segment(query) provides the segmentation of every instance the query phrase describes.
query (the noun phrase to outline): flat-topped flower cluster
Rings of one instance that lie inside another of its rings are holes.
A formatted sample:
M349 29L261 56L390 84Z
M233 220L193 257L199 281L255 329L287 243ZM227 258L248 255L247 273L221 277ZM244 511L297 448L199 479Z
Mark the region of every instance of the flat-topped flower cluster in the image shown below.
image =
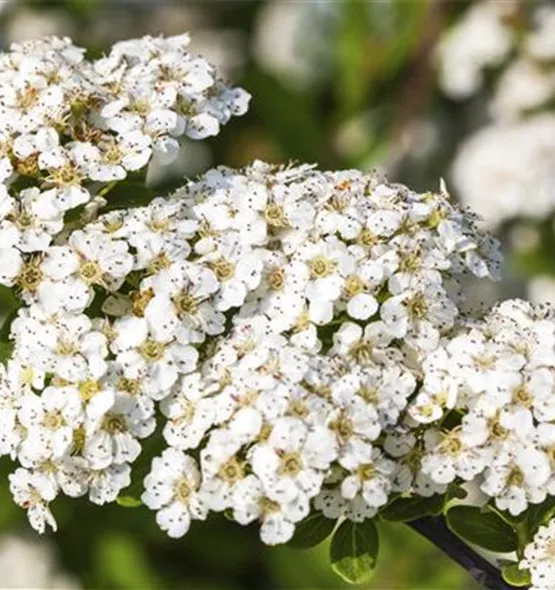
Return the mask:
M242 525L259 520L261 539L269 545L289 541L299 523L315 510L328 518L363 522L399 496L428 497L446 492L450 485L474 480L499 509L515 517L555 492L555 403L555 316L520 301L505 302L481 319L463 314L462 280L499 278L501 261L498 242L479 229L477 217L453 203L442 182L437 192L418 193L377 175L353 170L323 172L310 165L277 166L258 161L240 170L218 167L145 205L101 212L111 189L156 156L168 161L183 134L197 138L216 133L219 125L247 108L248 94L222 85L207 62L186 52L187 37L164 39L149 38L117 44L105 58L90 63L69 41L56 39L19 45L0 57L0 121L4 134L0 204L0 284L16 293L21 305L8 323L12 352L0 368L0 452L18 464L9 478L11 493L38 532L57 525L50 507L57 496L81 497L99 505L130 497L156 511L157 524L172 537L184 536L193 520L205 520L210 512L224 512ZM533 550L522 565L536 574Z
M94 503L113 501L130 482L130 466L141 454L141 441L159 428L168 446L145 479L144 503L158 511L157 522L174 537L186 533L191 518L205 518L209 510L229 510L239 523L262 520L262 538L269 543L286 542L313 505L331 517L346 515L358 521L375 514L393 491L429 494L442 487L407 458L416 452L392 440L421 382L422 362L458 322L460 296L456 279L468 274L496 277L500 261L496 242L477 229L474 218L451 203L445 191L421 194L358 171L320 172L309 166L277 168L257 161L245 170L215 169L166 198L156 198L146 207L110 212L65 235L26 262L24 269L34 280L18 281L24 305L10 327L15 350L4 377L2 452L15 456L21 465L10 478L13 493L39 531L53 521L48 505L59 492L73 496L87 494Z
M94 61L85 59L83 50L73 45L70 40L57 38L14 44L9 52L0 55L0 285L25 287L26 277L23 267L30 254L43 251L63 228L64 213L81 205L102 203L102 193L113 184L144 168L152 158L167 164L177 156L180 136L198 139L217 134L232 115L240 115L247 111L249 95L241 89L228 87L218 78L213 67L202 58L188 52L189 35L166 38L146 38L116 43L107 55Z

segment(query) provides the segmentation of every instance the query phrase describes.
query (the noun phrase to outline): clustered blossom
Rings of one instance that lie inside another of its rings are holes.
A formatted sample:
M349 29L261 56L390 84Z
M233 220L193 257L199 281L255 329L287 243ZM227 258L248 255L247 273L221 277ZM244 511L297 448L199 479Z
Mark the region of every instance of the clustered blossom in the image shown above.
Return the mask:
M430 496L473 480L498 509L516 516L555 493L555 314L520 301L506 301L481 319L463 314L460 282L472 276L484 280L500 278L499 244L479 228L477 217L454 204L442 182L437 192L418 193L378 175L351 170L323 172L310 165L275 166L258 161L241 170L219 167L144 206L101 212L107 189L155 157L170 158L183 134L198 138L218 132L218 125L246 109L247 95L216 80L209 65L185 51L187 37L120 42L106 57L91 63L68 41L59 39L19 45L3 57L7 84L0 83L0 100L6 128L0 196L0 283L14 291L21 305L9 320L11 355L0 367L0 452L17 464L9 479L11 494L38 532L57 527L52 507L58 496L84 497L99 505L139 495L165 533L177 539L212 512L224 512L243 526L258 521L262 542L271 545L290 541L298 524L315 510L330 519L366 520L399 495ZM548 534L541 529L521 565L529 570L538 589L551 586ZM143 442L151 436L164 447L154 458ZM86 215L64 215L80 205L90 205Z
M180 137L200 139L216 134L232 115L242 115L248 107L249 95L241 89L228 87L218 78L212 66L202 58L188 52L189 35L165 38L146 37L115 44L107 55L94 61L86 60L83 50L73 45L69 39L54 38L13 44L10 52L0 54L0 285L28 288L38 260L62 229L65 213L79 206L98 206L105 202L103 197L113 184L142 169L154 158L165 164L171 162L177 154Z
M524 512L529 505L541 503L547 496L555 495L555 472L554 468L555 434L554 372L555 366L555 319L552 312L519 300L509 300L499 305L483 320L470 322L453 337L446 339L423 363L424 380L421 390L408 406L409 421L428 425L422 441L421 470L441 486L456 480L472 480L480 476L480 489L489 497L494 499L498 508L516 516ZM446 428L443 421L452 410L460 418L453 427Z
M555 98L555 7L539 2L483 0L472 5L442 40L438 49L440 83L444 92L454 99L468 98L477 93L483 85L485 69L496 70L490 86L484 92L488 99L489 121L475 132L462 144L453 166L453 181L463 203L482 216L491 227L521 217L545 218L555 211L555 196L553 192L555 157L553 102Z
M144 480L143 502L157 513L157 522L170 536L179 537L188 530L191 520L206 518L209 511L227 511L241 525L260 520L262 541L273 544L290 540L296 525L315 507L331 518L343 516L359 521L372 516L396 492L432 493L442 487L415 466L421 443L405 431L404 417L421 381L422 363L461 319L458 280L470 273L482 278L498 276L500 260L496 242L478 229L474 217L451 202L444 187L437 193L417 193L377 176L354 171L320 172L311 166L275 167L258 161L241 171L218 167L169 196L154 199L148 206L106 213L59 238L25 265L26 280L18 283L24 305L10 327L14 351L2 375L2 450L21 464L10 477L11 491L37 530L56 525L49 506L57 495L87 496L96 503L112 502L131 481L131 466L142 453L142 441L158 428L167 445Z
M555 519L546 526L541 526L530 543L524 548L524 558L519 564L519 568L529 570L532 584L528 590L549 590L555 586Z

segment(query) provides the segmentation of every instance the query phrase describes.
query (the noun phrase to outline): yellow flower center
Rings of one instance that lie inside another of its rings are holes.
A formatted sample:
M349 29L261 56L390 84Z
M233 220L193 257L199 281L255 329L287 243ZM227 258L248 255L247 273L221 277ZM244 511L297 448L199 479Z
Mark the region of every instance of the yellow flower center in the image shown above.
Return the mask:
M275 291L280 291L284 288L285 284L285 271L280 268L276 268L269 273L267 278L267 282L270 288Z
M300 473L303 467L302 460L298 452L290 452L289 453L285 453L281 456L280 461L279 473L285 476L294 477Z
M65 419L59 410L53 410L44 414L43 420L43 424L45 428L52 430L56 430L66 425Z
M104 418L102 424L102 429L110 434L122 433L127 431L126 421L123 415L119 414L107 414Z
M219 469L218 474L220 478L229 484L232 485L243 479L245 473L244 470L244 465L235 457L233 457L229 460Z
M265 219L268 225L275 227L285 227L288 225L287 222L284 209L280 206L274 203L269 205L265 208L264 215Z
M187 291L184 290L173 298L173 303L179 317L181 318L188 315L194 315L198 310L198 306L199 300L192 295Z
M155 294L153 289L150 287L142 291L135 291L130 294L131 301L133 314L139 317L143 317L147 306L149 302L153 299Z
M190 485L188 480L184 478L176 483L174 487L174 491L175 497L178 501L184 504L188 503L191 496L193 490Z
M90 401L101 389L101 387L98 381L91 379L80 383L79 388L79 392L82 399L86 402Z
M95 284L99 284L103 282L103 271L98 263L94 261L84 261L81 265L79 269L79 275L83 280L85 282L90 285Z
M308 265L312 279L317 279L324 278L331 275L334 271L336 267L336 262L332 260L328 259L323 256L317 256L309 261Z
M35 293L42 281L44 277L41 267L41 259L35 256L30 258L27 262L24 263L16 280L18 286L22 289L31 293Z
M155 341L149 338L143 344L140 348L140 354L149 362L153 363L158 361L162 359L165 352L165 348L164 344Z
M234 276L235 272L235 265L231 262L222 257L215 261L210 264L215 273L217 277L220 281L225 281L230 279Z

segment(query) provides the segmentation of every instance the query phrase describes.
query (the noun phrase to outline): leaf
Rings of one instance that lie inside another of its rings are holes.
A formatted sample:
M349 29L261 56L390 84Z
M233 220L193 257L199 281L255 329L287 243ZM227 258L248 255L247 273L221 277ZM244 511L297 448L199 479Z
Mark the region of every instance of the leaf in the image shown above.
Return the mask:
M447 524L452 531L464 540L488 550L502 553L515 551L518 547L518 540L516 530L498 515L490 511L483 511L480 507L459 505L449 509L446 514Z
M337 521L332 519L327 518L317 511L311 514L297 525L293 539L287 544L294 548L301 549L305 549L313 547L324 541L332 532L335 527Z
M368 582L372 578L379 550L379 535L373 520L367 520L362 523L356 523L346 520L341 525L334 534L330 547L330 556L331 566L334 572L347 582L357 584Z
M8 341L10 334L12 321L17 317L18 311L21 306L21 301L17 298L12 290L4 286L0 286L0 316L3 320L0 329L0 341L5 343Z
M122 181L113 187L105 196L107 202L106 206L101 209L101 213L117 209L127 209L145 206L149 204L156 196L156 192L139 182Z
M531 580L529 571L525 570L519 569L518 564L514 563L503 567L502 572L502 576L505 581L512 586L519 587L527 587L531 585Z
M527 521L529 530L532 534L536 532L539 526L546 524L555 516L555 497L548 497L545 501L540 504L530 505L528 509L523 513L522 518Z
M460 486L451 484L448 489L445 496L445 501L447 502L453 499L465 499L468 495L467 491Z
M443 503L443 496L437 494L429 498L421 497L411 497L407 498L401 497L397 498L385 506L380 512L380 517L385 520L398 522L414 520L429 515L437 515L442 511Z
M116 501L118 505L123 507L130 508L134 508L142 506L142 501L139 499L129 495L121 495L123 496L118 496Z
M13 344L10 342L0 342L0 362L4 362L10 359L12 355L13 351Z

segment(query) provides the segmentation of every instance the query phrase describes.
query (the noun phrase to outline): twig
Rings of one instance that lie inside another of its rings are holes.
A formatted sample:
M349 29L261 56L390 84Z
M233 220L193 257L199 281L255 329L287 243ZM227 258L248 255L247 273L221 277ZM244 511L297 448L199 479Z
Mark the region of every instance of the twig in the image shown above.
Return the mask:
M515 590L515 587L508 584L504 581L498 568L497 568L465 543L449 530L443 517L436 517L428 516L405 523L423 536L462 567L469 572L473 579L488 590Z

